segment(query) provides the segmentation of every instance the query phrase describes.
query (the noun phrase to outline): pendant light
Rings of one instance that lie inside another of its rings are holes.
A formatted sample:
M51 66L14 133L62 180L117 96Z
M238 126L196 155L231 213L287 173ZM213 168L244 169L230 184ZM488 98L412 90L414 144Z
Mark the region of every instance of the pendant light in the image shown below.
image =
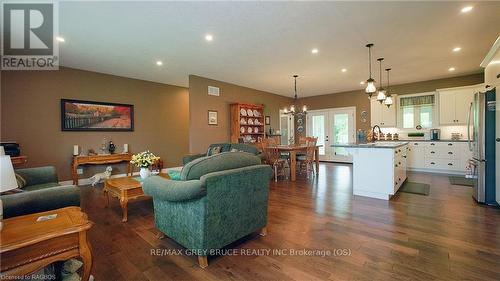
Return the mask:
M372 48L374 44L371 43L366 45L366 46L369 50L369 79L366 80L367 85L365 89L366 94L368 94L370 98L376 91L375 81L372 77L371 66L371 48Z
M307 114L307 106L305 105L303 105L302 110L296 112L294 104L298 103L297 102L298 97L297 94L297 79L298 75L293 75L294 79L294 102L293 106L292 104L289 109L287 108L284 109L284 113L286 114L297 115L303 115Z
M384 104L389 108L393 103L393 99L389 89L390 85L389 76L389 72L391 69L392 68L388 68L386 69L385 69L387 73L387 84L386 95L386 99L384 100Z
M379 83L380 81L380 86L378 90L377 99L380 103L381 104L385 101L386 97L386 91L383 87L382 72L382 60L383 62L384 58L378 58L377 60L379 63L379 79L380 77Z

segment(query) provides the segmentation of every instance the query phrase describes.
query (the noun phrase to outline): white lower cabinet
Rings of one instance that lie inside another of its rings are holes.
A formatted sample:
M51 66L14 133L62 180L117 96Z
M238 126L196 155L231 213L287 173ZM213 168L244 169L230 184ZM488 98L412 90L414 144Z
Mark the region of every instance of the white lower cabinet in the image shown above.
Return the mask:
M460 174L465 173L467 163L471 157L467 142L439 141L440 142L420 141L410 142L408 150L408 166L409 170L423 171L443 173L449 173Z

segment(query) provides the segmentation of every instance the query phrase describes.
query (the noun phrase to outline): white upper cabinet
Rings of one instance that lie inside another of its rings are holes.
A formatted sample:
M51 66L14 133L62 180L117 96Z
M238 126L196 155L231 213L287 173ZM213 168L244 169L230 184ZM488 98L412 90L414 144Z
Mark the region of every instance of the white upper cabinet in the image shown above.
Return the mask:
M381 127L396 127L397 123L396 122L396 95L392 95L394 103L389 108L385 105L380 103L374 98L370 99L371 122L371 126L379 125Z
M477 87L461 87L457 88L442 89L438 90L439 95L439 120L441 125L463 125L467 124L467 117L470 105L473 100L474 93Z

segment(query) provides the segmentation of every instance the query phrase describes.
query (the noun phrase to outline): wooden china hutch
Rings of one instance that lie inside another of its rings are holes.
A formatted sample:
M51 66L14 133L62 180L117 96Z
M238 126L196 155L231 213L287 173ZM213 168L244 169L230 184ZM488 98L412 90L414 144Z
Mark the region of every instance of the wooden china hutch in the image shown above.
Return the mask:
M265 134L264 105L249 104L235 103L231 105L231 142L234 143L242 142L247 143L257 143L263 141Z

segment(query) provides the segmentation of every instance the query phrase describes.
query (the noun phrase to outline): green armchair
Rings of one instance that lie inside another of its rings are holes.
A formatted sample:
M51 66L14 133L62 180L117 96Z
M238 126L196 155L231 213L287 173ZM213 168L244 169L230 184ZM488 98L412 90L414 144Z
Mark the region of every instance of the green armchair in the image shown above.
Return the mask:
M256 146L247 144L239 143L219 143L215 144L211 144L208 149L206 153L194 154L190 154L183 157L183 166L190 162L201 157L210 156L214 154L214 148L220 148L220 152L229 152L234 151L245 152L256 155L260 157L260 153Z
M78 187L73 185L61 186L59 184L55 167L49 166L35 168L19 169L15 172L26 180L26 185L22 188L22 192L0 195L3 205L3 217L6 218L51 210L71 206L80 206L80 191Z
M207 256L213 254L215 249L219 249L233 242L258 230L264 235L267 223L268 193L272 171L269 165L261 165L260 157L244 152L229 152L196 159L184 166L181 172L181 180L168 180L157 176L146 179L143 184L143 189L146 194L152 196L154 205L155 223L158 230L198 255L199 266L204 267L208 265Z

